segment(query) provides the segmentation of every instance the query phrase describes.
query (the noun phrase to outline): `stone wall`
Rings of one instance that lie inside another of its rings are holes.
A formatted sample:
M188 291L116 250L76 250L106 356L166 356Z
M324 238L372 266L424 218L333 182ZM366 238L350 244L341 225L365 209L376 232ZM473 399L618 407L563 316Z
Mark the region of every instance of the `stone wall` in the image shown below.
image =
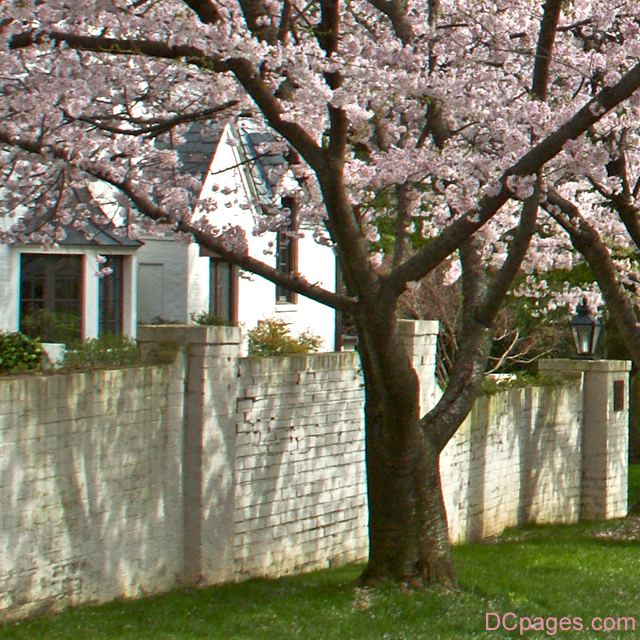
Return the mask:
M441 456L441 473L451 535L453 542L476 541L499 533L506 527L529 523L576 522L580 516L581 498L582 444L581 437L582 398L579 384L548 386L513 389L477 399L470 415L448 444Z
M632 364L627 361L605 360L586 361L557 359L540 362L540 369L547 374L563 376L571 375L578 378L581 384L583 409L583 417L581 434L582 450L581 519L604 519L624 516L627 512L627 487L629 448L629 372Z
M272 576L365 559L367 550L363 406L363 388L355 352L266 359L240 358L240 333L236 328L156 326L140 330L141 352L155 364L110 371L0 378L0 620L77 604L162 591L178 585L202 585L257 576ZM512 390L481 399L443 453L441 467L452 540L474 540L498 533L506 526L531 522L571 522L581 518L617 517L626 512L626 424L628 363L593 364L591 372L561 361L552 366L571 380L555 386ZM421 400L424 411L434 404L438 392L434 380L436 323L406 323L401 328L410 355L423 381Z
M179 362L168 367L143 367L76 374L3 378L0 384L0 615L4 619L57 610L65 606L169 589L180 582L183 563L183 543L181 478L183 389Z
M240 363L236 448L236 506L235 569L238 575L270 575L364 559L367 550L366 503L362 406L363 391L354 352L285 358L245 358Z

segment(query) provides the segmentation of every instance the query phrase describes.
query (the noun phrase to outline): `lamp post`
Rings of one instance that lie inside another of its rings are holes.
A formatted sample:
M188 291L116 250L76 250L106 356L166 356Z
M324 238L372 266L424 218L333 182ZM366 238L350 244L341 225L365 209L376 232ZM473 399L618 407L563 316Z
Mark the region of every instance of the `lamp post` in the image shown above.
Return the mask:
M588 308L586 298L583 298L582 302L577 308L577 315L568 322L578 358L590 359L594 359L598 341L602 330L602 323L597 319L591 316Z

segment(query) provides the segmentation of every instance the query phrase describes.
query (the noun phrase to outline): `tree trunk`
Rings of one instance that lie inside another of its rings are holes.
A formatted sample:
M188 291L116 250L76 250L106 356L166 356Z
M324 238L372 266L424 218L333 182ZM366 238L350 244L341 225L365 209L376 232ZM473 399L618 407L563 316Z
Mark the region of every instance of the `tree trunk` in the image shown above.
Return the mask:
M366 464L367 468L369 508L369 561L361 579L368 584L384 581L400 582L419 588L435 584L454 589L456 584L439 468L439 454L468 414L479 392L492 341L490 329L470 318L446 390L437 405L421 420L419 414L419 382L397 330L397 323L393 314L387 325L372 332L370 323L363 327L357 321L360 340L359 348L365 383Z
M446 511L442 490L439 462L439 452L432 442L425 438L425 442L417 471L417 478L420 501L419 518L419 527L421 548L419 550L419 578L422 584L439 584L449 588L456 588L456 577L453 564Z
M365 380L366 459L368 487L369 521L369 561L361 577L362 583L371 584L383 581L403 583L419 589L434 583L454 588L456 581L451 555L446 515L441 489L437 447L424 436L419 417L418 380L395 330L387 340L378 339L373 349L370 342L361 341L360 350ZM392 395L384 382L390 380L403 390ZM395 353L402 349L402 358L385 358L383 354Z

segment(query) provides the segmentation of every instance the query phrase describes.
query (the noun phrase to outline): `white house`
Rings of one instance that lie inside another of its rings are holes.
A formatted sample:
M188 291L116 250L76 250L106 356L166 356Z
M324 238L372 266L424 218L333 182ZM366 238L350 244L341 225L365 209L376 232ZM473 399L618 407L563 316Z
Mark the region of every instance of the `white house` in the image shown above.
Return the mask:
M206 311L251 329L262 318L285 317L294 332L311 330L323 339L322 350L336 349L336 313L330 308L280 288L260 277L246 273L195 245L177 241L174 236L141 238L142 242L128 237L112 225L95 223L80 231L65 225L66 238L55 247L45 250L39 243L0 245L0 331L21 331L53 342L92 338L108 333L135 337L137 323L158 320L189 322L193 314ZM178 150L186 170L198 180L198 197L215 199L218 209L206 215L215 226L237 225L246 230L250 254L284 271L301 273L310 281L332 291L336 286L336 263L332 248L314 242L311 229L295 227L297 237L275 232L252 233L265 205L275 205L268 169L284 169L284 158L276 155L259 155L256 146L267 139L266 135L226 124L207 133L202 127L194 126ZM75 195L92 207L89 190ZM112 268L111 276L99 277L99 266Z
M110 224L89 223L82 232L69 225L64 226L66 237L55 247L45 250L40 243L14 244L0 244L0 331L12 332L19 330L48 342L66 342L70 340L94 338L106 333L121 335L135 336L137 319L136 300L136 284L137 272L136 253L142 243L127 237ZM100 270L108 267L112 273L107 277L99 277Z
M144 245L138 252L138 320L145 323L157 319L185 322L190 320L192 314L205 311L250 328L261 318L286 317L295 333L310 329L324 340L322 350L333 350L336 345L336 313L331 309L307 298L284 290L261 277L241 272L237 268L202 250L195 244L183 244L170 237L162 238L143 237ZM250 254L284 271L301 273L311 282L333 291L336 286L336 262L332 248L316 243L312 236L313 230L302 225L297 230L302 236L294 239L285 233L267 232L257 235L252 233L258 218L263 215L261 203L273 204L273 193L268 171L285 163L281 156L261 156L256 147L266 139L265 135L235 126L228 125L207 133L197 126L186 134L186 142L177 150L186 169L202 185L198 194L201 199L212 198L218 203L216 210L205 215L216 226L237 225L246 230Z

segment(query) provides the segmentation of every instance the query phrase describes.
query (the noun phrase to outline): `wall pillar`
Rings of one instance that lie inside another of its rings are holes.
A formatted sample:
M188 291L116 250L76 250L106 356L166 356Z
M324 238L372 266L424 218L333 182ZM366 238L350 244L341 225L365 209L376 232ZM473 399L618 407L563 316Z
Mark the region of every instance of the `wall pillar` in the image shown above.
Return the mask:
M420 412L422 416L436 404L439 391L435 377L436 365L437 342L439 329L439 321L432 321L399 320L398 325L406 350L419 378L420 384Z
M631 366L630 361L608 360L587 360L560 359L539 361L540 372L561 375L578 374L582 376L582 393L583 397L582 420L582 478L581 519L596 520L627 516L627 511L629 395L629 373Z
M235 467L236 405L238 393L238 373L241 335L239 329L235 327L161 325L157 326L143 326L138 329L138 339L144 356L157 361L171 359L181 350L188 358L185 388L183 454L184 542L184 583L188 585L213 584L234 579L235 534L235 494L236 476Z

